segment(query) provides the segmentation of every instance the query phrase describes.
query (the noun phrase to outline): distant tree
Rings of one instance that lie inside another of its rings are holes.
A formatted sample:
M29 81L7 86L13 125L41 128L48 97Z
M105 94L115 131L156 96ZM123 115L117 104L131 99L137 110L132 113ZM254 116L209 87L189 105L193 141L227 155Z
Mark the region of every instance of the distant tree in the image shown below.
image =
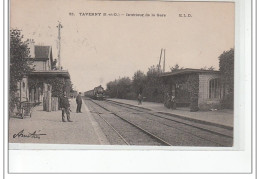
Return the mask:
M163 84L161 79L159 75L160 73L154 65L149 68L148 69L145 82L145 86L143 92L143 96L145 96L148 101L161 102L163 101Z
M117 97L123 99L127 99L128 93L132 92L131 91L131 87L132 83L130 78L128 77L124 77L118 80L117 88L118 94L117 92Z
M223 85L224 90L223 93L223 106L226 108L233 108L234 90L234 49L232 48L228 51L224 51L219 57L219 69L221 76L221 81Z
M180 68L180 67L176 62L175 66L170 68L171 72L178 70L183 69L183 67Z
M142 93L145 86L146 75L142 72L139 69L138 71L134 73L134 75L132 79L132 83L133 89L136 94Z
M157 66L152 65L154 66L149 67L147 72L147 76L158 76L160 73L161 72L157 70L159 69L157 64Z
M130 78L128 77L124 77L113 81L108 82L107 85L106 93L111 97L114 98L127 99L129 98L129 94L132 93L132 82Z
M208 70L212 70L212 71L216 69L212 66L208 68Z
M208 68L207 66L203 66L205 67L199 69L204 70L212 70L212 71L216 69L212 66Z
M111 81L107 83L107 87L106 91L108 95L109 96L113 98L115 98L117 96L118 90L117 92L117 87L118 81L116 80L112 81Z
M10 86L9 93L10 91L9 106L9 111L12 112L18 99L14 96L17 91L17 83L23 79L23 77L27 76L29 72L33 71L33 67L32 69L30 65L33 62L28 60L30 51L29 50L25 41L23 41L23 35L21 34L21 30L15 29L11 29L10 32Z

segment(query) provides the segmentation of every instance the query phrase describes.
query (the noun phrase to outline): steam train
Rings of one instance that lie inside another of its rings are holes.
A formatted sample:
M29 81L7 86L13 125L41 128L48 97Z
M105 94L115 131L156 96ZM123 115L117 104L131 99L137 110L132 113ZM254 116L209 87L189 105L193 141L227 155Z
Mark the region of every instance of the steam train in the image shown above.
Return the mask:
M97 87L96 87L92 90L91 90L84 92L84 96L94 99L99 100L103 100L105 95L105 91L103 87L101 85Z

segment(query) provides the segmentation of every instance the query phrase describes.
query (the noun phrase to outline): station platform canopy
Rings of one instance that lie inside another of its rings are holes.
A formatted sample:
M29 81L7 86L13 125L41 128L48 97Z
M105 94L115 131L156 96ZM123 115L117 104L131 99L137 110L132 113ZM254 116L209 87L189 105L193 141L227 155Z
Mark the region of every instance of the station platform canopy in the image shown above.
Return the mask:
M54 77L61 77L67 79L71 78L70 77L70 75L68 71L66 70L51 70L47 71L34 71L29 74L29 76L33 77L31 76L38 77L36 76L43 77L47 77L45 78Z
M221 73L218 71L213 70L209 70L197 69L186 68L184 69L178 69L172 72L168 72L160 74L159 76L162 77L167 77L172 76L185 74L200 73Z

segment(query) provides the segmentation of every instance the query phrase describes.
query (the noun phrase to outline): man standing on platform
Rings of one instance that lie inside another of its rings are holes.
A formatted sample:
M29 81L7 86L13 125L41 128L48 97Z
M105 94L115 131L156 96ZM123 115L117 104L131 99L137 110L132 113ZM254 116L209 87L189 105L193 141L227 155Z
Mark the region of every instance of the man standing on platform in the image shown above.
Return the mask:
M65 112L67 116L67 120L68 122L72 122L70 119L70 104L67 96L66 95L66 91L64 91L63 95L60 100L60 106L62 110L62 122L66 122L65 119Z
M81 113L81 109L82 101L81 93L80 91L76 98L77 108L76 112L79 113Z
M139 92L138 99L138 105L141 105L142 103L143 98L141 94Z

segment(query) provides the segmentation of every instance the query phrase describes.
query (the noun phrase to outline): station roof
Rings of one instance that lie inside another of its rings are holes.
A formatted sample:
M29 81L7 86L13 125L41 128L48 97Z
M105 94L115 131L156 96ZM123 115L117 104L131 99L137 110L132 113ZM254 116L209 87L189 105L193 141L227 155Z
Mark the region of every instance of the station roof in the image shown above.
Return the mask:
M70 75L68 71L66 70L50 70L48 71L34 71L29 74L29 76L33 76L44 77L57 77L70 78Z
M188 68L184 69L179 69L172 72L168 72L160 74L160 77L165 77L179 75L185 74L200 73L219 73L219 71L211 70L194 69L193 69Z

